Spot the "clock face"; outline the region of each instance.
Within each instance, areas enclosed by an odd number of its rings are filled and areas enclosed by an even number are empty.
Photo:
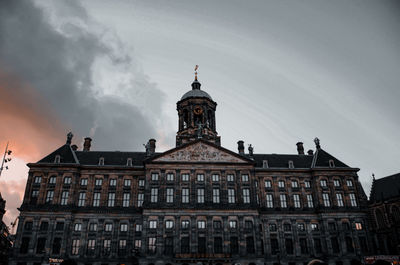
[[[195,106],[194,111],[193,109],[194,114],[199,115],[203,113],[203,111],[202,107],[198,106]]]

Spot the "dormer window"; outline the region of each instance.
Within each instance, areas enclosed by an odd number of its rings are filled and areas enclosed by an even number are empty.
[[[132,165],[132,158],[128,158],[127,161],[127,166],[131,167]]]
[[[263,160],[263,168],[269,168],[268,161],[269,160]]]
[[[60,164],[60,159],[61,159],[60,155],[56,155],[55,158],[54,163],[58,164],[59,162]]]
[[[335,166],[335,165],[333,160],[329,160],[329,166],[330,168],[334,168]]]
[[[289,160],[288,163],[289,168],[292,168],[290,169],[294,168],[294,164],[292,160]]]
[[[101,157],[100,156],[98,165],[103,166],[104,164],[104,159],[105,158]]]

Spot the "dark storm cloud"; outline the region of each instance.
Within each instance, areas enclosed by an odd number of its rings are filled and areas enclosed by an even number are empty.
[[[156,128],[148,121],[160,115],[163,94],[139,71],[134,59],[128,55],[117,38],[99,25],[90,20],[84,8],[76,2],[70,1],[62,3],[53,2],[63,7],[52,9],[41,8],[29,1],[18,1],[6,0],[0,2],[0,74],[14,77],[18,81],[10,85],[2,83],[0,98],[5,96],[5,90],[13,95],[11,104],[23,110],[29,105],[30,112],[35,114],[29,118],[31,123],[35,123],[35,119],[46,120],[51,124],[61,124],[58,133],[66,133],[71,129],[79,138],[91,134],[94,140],[93,144],[96,149],[137,149],[150,137],[155,137]],[[121,92],[114,95],[103,91],[93,73],[94,69],[101,69],[103,63],[109,69],[121,71],[117,74],[124,74],[125,81],[121,82],[121,76],[101,77],[117,87],[113,91]],[[57,24],[51,23],[51,15],[57,16]],[[1,113],[9,111],[0,106]],[[60,141],[64,141],[64,135],[59,135]],[[9,114],[18,116],[17,111]],[[18,118],[24,119],[24,114]],[[73,139],[79,143],[80,139]]]

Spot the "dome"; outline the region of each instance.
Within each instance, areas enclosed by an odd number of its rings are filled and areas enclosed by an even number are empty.
[[[211,96],[206,92],[202,90],[196,89],[195,90],[191,90],[184,94],[181,99],[182,100],[189,98],[197,97],[198,98],[207,98],[211,100],[212,100]]]

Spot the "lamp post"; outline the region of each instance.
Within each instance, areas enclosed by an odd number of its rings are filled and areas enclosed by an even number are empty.
[[[10,162],[12,160],[10,156],[12,152],[12,151],[8,149],[9,142],[7,142],[7,143],[3,157],[0,169],[0,177],[1,177],[2,172],[4,168],[7,170],[8,170],[8,166],[4,166],[4,164]]]

